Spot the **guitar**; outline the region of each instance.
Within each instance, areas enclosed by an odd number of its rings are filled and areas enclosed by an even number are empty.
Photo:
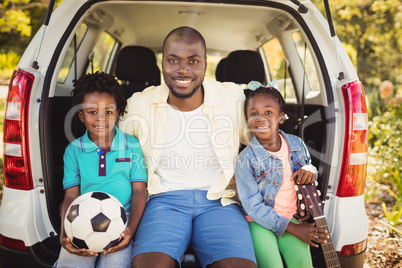
[[[298,193],[299,200],[304,199],[306,206],[307,211],[312,215],[317,227],[325,228],[330,237],[325,244],[321,244],[327,268],[341,267],[339,261],[328,227],[326,219],[323,212],[323,201],[319,198],[320,194],[316,187],[318,183],[316,181],[311,184],[302,185],[296,184],[295,188]],[[300,206],[304,211],[304,203]]]

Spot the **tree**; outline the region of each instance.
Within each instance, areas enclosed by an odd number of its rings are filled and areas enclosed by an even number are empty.
[[[16,6],[20,4],[26,4],[27,0],[11,1],[4,1],[4,2],[0,9],[0,16],[1,14],[0,23],[0,32],[3,33],[17,34],[21,36],[31,36],[31,30],[29,12],[22,10],[16,10]]]
[[[47,10],[49,4],[49,0],[4,0],[0,7],[0,78],[9,78],[17,65],[20,57],[29,43],[34,33],[36,33],[42,24],[44,20]],[[62,1],[60,0],[56,1],[56,5]]]
[[[378,88],[382,81],[389,80],[393,82],[396,87],[402,86],[402,78],[401,74],[402,66],[402,5],[400,1],[388,0],[338,0],[336,1],[329,1],[336,32],[340,40],[345,44],[352,46],[356,51],[356,63],[359,76],[365,86],[366,91],[371,92],[373,88]],[[324,11],[323,0],[312,0],[323,13]]]

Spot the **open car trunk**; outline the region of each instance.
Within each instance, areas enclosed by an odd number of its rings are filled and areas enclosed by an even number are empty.
[[[130,85],[129,81],[118,76],[118,54],[126,46],[142,46],[151,49],[155,54],[160,68],[162,42],[167,33],[178,25],[189,25],[199,30],[205,37],[207,44],[208,64],[207,77],[211,80],[220,80],[216,75],[219,62],[229,56],[232,51],[246,50],[258,53],[263,64],[262,70],[254,70],[256,64],[249,65],[253,70],[236,82],[243,87],[251,80],[259,80],[264,84],[270,84],[277,87],[285,95],[287,114],[288,118],[281,127],[286,133],[298,135],[303,139],[311,154],[313,164],[319,171],[318,187],[325,198],[329,179],[330,167],[330,160],[322,156],[333,149],[334,131],[329,119],[334,117],[334,109],[330,104],[333,100],[332,89],[323,57],[314,38],[299,13],[278,2],[266,2],[244,1],[239,4],[235,0],[218,6],[213,3],[162,2],[120,1],[89,1],[77,13],[62,37],[53,56],[45,78],[43,96],[45,100],[41,108],[40,125],[43,169],[50,219],[56,232],[53,240],[57,243],[60,226],[59,208],[64,196],[62,184],[63,176],[63,156],[65,147],[72,141],[72,137],[79,138],[85,131],[83,124],[71,118],[72,81],[86,72],[103,71],[117,76],[123,85]],[[321,252],[314,249],[312,253],[315,264],[323,264]],[[184,267],[197,266],[190,254]],[[58,247],[48,248],[57,255]],[[244,68],[245,63],[238,63],[239,68]],[[253,75],[263,72],[259,78]],[[247,72],[236,70],[242,74]]]

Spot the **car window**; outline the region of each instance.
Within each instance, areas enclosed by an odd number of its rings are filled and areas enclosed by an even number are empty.
[[[208,80],[212,81],[216,81],[215,72],[217,66],[220,61],[223,57],[220,53],[211,53],[207,52],[207,65],[206,76]]]
[[[117,48],[119,44],[116,39],[114,39],[108,32],[103,32],[97,40],[97,42],[91,54],[92,56],[92,61],[90,61],[87,67],[86,73],[93,73],[97,71],[102,72],[108,72],[108,68],[110,64],[110,60],[113,53]]]
[[[273,86],[279,90],[287,103],[296,103],[296,98],[294,88],[287,68],[288,64],[287,60],[284,55],[282,47],[278,39],[274,38],[263,44],[262,49],[264,53],[266,60],[268,68],[269,74],[269,85]]]
[[[301,61],[304,67],[305,72],[307,80],[309,90],[312,91],[320,91],[319,81],[315,67],[310,50],[302,37],[299,32],[293,32],[292,35],[292,39],[295,45]]]
[[[73,39],[68,48],[67,52],[63,61],[61,69],[60,69],[57,81],[59,83],[65,83],[66,80],[70,71],[72,63],[73,63],[74,55],[74,39]],[[79,28],[77,29],[76,34],[76,42],[77,50],[81,44],[84,37],[87,31],[88,27],[86,24],[81,24]]]

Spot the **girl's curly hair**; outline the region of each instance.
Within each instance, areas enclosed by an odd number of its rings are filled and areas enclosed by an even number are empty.
[[[72,92],[73,99],[72,103],[73,107],[79,105],[83,103],[84,97],[87,94],[96,92],[101,93],[107,93],[111,95],[115,98],[117,108],[119,112],[119,116],[124,115],[127,102],[123,92],[120,85],[113,75],[107,74],[103,72],[97,72],[93,74],[86,74],[81,77],[77,80],[74,80],[74,88]]]
[[[282,95],[281,94],[276,88],[270,86],[264,87],[265,86],[261,86],[254,90],[247,90],[246,99],[244,103],[244,108],[245,118],[248,119],[247,113],[247,109],[250,99],[257,95],[262,94],[266,94],[272,96],[278,103],[280,107],[280,112],[286,113],[285,108],[285,102]]]

